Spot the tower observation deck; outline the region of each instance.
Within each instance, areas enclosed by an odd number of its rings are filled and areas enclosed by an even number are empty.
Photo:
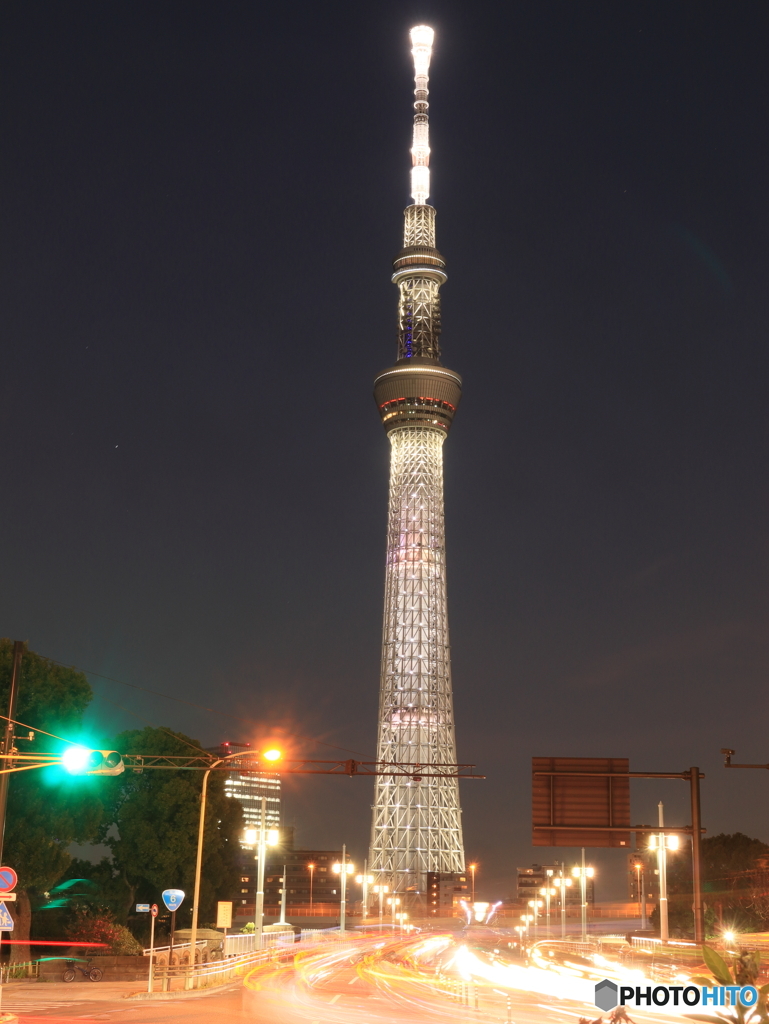
[[[427,201],[430,191],[428,99],[428,75],[434,30],[422,25],[410,31],[415,69],[415,92],[411,182],[413,204],[405,209],[403,247],[394,260],[392,279],[399,291],[397,360],[375,378],[374,395],[391,447],[391,463],[377,759],[422,765],[456,763],[456,752],[447,609],[442,450],[461,397],[461,377],[441,364],[439,341],[441,326],[439,289],[446,279],[444,259],[436,247],[435,210]],[[426,778],[419,782],[393,777],[379,777],[376,786],[369,865],[377,880],[412,904],[424,901],[427,872],[463,872],[464,854],[457,778]]]

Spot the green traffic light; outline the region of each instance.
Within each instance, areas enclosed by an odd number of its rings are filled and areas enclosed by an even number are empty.
[[[65,750],[62,756],[61,762],[64,768],[71,774],[79,774],[88,770],[91,757],[91,749],[78,745],[69,747]]]

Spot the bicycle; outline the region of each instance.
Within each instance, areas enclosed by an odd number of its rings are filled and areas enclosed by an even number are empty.
[[[101,980],[103,976],[103,971],[97,967],[90,967],[90,959],[85,961],[86,966],[84,968],[74,960],[66,959],[67,967],[62,975],[63,981],[69,983],[75,980],[77,971],[81,972],[83,976],[93,982],[97,982]]]

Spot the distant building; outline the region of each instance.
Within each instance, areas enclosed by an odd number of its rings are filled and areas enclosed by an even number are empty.
[[[557,895],[552,899],[560,899],[560,888],[553,880],[559,876],[561,871],[561,864],[542,865],[534,864],[527,868],[517,868],[517,896],[519,900],[527,901],[534,898],[541,898],[539,890],[549,884],[557,889]],[[573,884],[565,889],[566,905],[581,905],[581,890],[578,878],[572,877],[570,872],[567,868],[565,874],[570,878]],[[588,878],[586,888],[587,903],[591,906],[594,902],[594,878]],[[552,871],[552,875],[548,875],[548,871]]]
[[[311,894],[313,904],[341,904],[341,888],[340,875],[333,872],[333,864],[341,862],[342,850],[319,850],[293,849],[293,841],[290,849],[285,848],[272,850],[268,853],[265,886],[265,905],[276,906],[280,904],[284,864],[286,872],[286,907],[298,906],[309,907]],[[347,875],[346,898],[349,906],[361,899],[361,889],[352,876]],[[312,871],[308,865],[313,865]]]
[[[324,905],[339,906],[341,902],[341,889],[340,876],[333,871],[333,865],[341,861],[342,850],[294,849],[294,828],[279,829],[280,841],[278,846],[268,847],[265,874],[265,909],[271,916],[280,905],[284,864],[286,871],[286,909],[300,906],[309,912],[310,903],[318,911]],[[256,875],[257,868],[254,849],[244,850],[243,868],[236,903],[239,914],[245,916],[255,911]],[[347,876],[347,900],[350,907],[361,898],[360,886],[354,881],[354,876]]]
[[[266,797],[266,812],[264,826],[268,829],[279,829],[281,821],[281,788],[280,775],[267,772],[246,770],[250,759],[232,758],[232,771],[227,773],[225,781],[225,796],[238,799],[243,808],[246,829],[260,829],[262,825],[262,797]],[[215,748],[208,748],[209,752],[222,757],[247,751],[251,745],[226,741]],[[241,841],[245,846],[245,835]]]
[[[457,906],[459,901],[468,897],[468,886],[466,873],[432,871],[427,873],[427,909],[429,914],[438,916],[450,914]]]

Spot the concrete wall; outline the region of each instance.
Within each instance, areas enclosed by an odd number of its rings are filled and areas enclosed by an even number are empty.
[[[103,981],[123,980],[141,980],[148,981],[149,959],[142,956],[102,956],[94,955],[91,959],[91,966],[100,968],[104,973]],[[61,981],[63,973],[67,967],[65,958],[51,960],[41,960],[39,967],[39,976],[42,981]],[[78,971],[74,984],[81,982],[93,984]],[[79,965],[85,967],[84,959],[74,958]]]

